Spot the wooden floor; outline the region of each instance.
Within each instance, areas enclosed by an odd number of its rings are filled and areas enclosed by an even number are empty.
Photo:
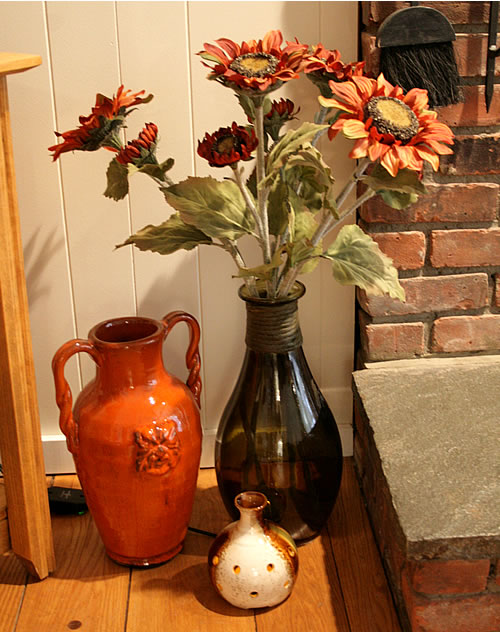
[[[83,632],[216,632],[400,632],[388,587],[356,482],[351,459],[346,459],[340,496],[327,528],[320,537],[299,549],[299,576],[292,596],[278,607],[253,611],[240,610],[228,604],[214,592],[209,582],[206,561],[212,538],[189,531],[182,553],[168,563],[154,569],[134,570],[117,565],[107,558],[90,515],[66,517],[53,516],[53,527],[57,564],[57,571],[45,581],[36,582],[28,578],[20,563],[10,553],[0,557],[0,632],[65,632],[79,629]],[[213,470],[201,470],[191,526],[217,533],[228,521],[219,498]],[[63,486],[78,486],[76,477],[57,477],[52,483]]]

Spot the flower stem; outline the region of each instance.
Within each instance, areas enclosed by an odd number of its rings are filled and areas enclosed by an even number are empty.
[[[351,177],[337,198],[336,201],[337,210],[340,210],[348,197],[357,184],[359,180],[370,163],[369,158],[365,158],[358,164]],[[331,215],[329,215],[325,218],[316,231],[311,241],[315,247],[327,233],[335,226],[339,223],[358,206],[353,206],[343,213],[339,213],[338,219]]]
[[[348,181],[339,195],[336,200],[336,204],[338,209],[342,206],[345,201],[370,163],[371,162],[369,158],[363,158],[359,163],[353,173],[351,177]]]
[[[260,97],[254,100],[255,108],[255,130],[258,141],[256,161],[257,191],[258,212],[260,217],[261,223],[263,243],[264,257],[265,263],[270,263],[271,259],[271,254],[269,228],[267,206],[267,192],[261,185],[265,177],[265,143],[264,120],[263,99]]]
[[[243,169],[240,170],[236,165],[232,167],[235,175],[235,180],[242,194],[248,209],[249,209],[254,219],[256,226],[259,241],[262,245],[263,241],[263,233],[262,222],[259,214],[255,206],[254,202],[246,185],[242,178]]]
[[[369,189],[357,199],[354,204],[336,218],[329,214],[322,221],[311,240],[311,245],[314,249],[325,235],[333,229],[362,204],[376,194],[374,190]],[[363,174],[370,163],[369,158],[365,158],[359,162],[351,177],[337,198],[336,203],[337,209],[341,208]],[[291,289],[304,264],[311,259],[309,258],[296,267],[290,269],[284,277],[281,282],[278,295],[282,297],[286,296]]]
[[[214,245],[221,247],[229,253],[233,259],[238,269],[246,268],[245,262],[237,246],[236,242],[226,238],[222,238],[220,244],[215,243]],[[251,295],[258,296],[258,292],[256,287],[255,278],[251,277],[243,277],[244,282]]]
[[[331,108],[322,106],[318,112],[315,117],[315,124],[323,124],[328,113],[330,112]],[[318,131],[311,142],[312,146],[316,145],[319,139],[327,130],[326,129]]]

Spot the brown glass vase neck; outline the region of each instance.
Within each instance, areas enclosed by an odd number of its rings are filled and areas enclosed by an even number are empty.
[[[244,287],[240,289],[239,295],[246,303],[247,323],[245,343],[250,350],[263,353],[287,353],[300,347],[303,341],[298,316],[298,300],[305,292],[305,287],[300,283],[296,283],[292,291],[287,297],[279,299],[271,299],[249,296]]]

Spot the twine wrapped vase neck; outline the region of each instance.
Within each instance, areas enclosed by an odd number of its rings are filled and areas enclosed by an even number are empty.
[[[248,348],[256,352],[273,353],[285,353],[301,347],[303,340],[299,324],[298,309],[298,300],[305,294],[305,288],[303,284],[297,282],[291,293],[287,297],[280,299],[271,299],[255,297],[249,295],[246,287],[240,288],[239,295],[246,303],[247,319],[246,337],[245,341]]]

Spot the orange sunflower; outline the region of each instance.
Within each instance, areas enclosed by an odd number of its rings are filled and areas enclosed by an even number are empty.
[[[307,74],[313,73],[317,75],[328,76],[330,80],[339,81],[349,80],[354,76],[361,76],[366,62],[353,62],[345,64],[342,62],[339,50],[327,50],[320,42],[302,62],[302,70]]]
[[[405,95],[401,87],[391,85],[381,73],[376,80],[361,76],[353,76],[350,81],[339,83],[330,80],[329,86],[333,94],[333,98],[317,97],[324,107],[341,109],[343,112],[331,126],[328,133],[331,140],[341,129],[345,136],[357,141],[348,157],[356,159],[367,157],[373,162],[379,160],[382,165],[394,178],[399,170],[406,168],[419,172],[423,170],[423,161],[428,161],[436,172],[439,166],[439,155],[451,154],[452,150],[447,145],[453,144],[453,134],[450,128],[437,120],[437,113],[428,109],[428,98],[426,90],[414,88]]]
[[[80,127],[61,133],[55,132],[56,136],[63,138],[63,142],[49,147],[49,151],[53,151],[53,161],[57,160],[62,153],[76,150],[93,151],[103,147],[111,151],[118,151],[121,147],[121,143],[118,137],[117,133],[124,123],[125,117],[131,112],[130,108],[141,103],[147,103],[153,98],[151,94],[145,98],[140,97],[145,91],[134,93],[129,90],[124,90],[123,84],[118,90],[116,96],[109,98],[101,94],[96,94],[96,103],[89,116],[79,116]]]
[[[277,88],[284,82],[297,78],[302,58],[307,50],[307,46],[296,42],[288,42],[282,49],[283,37],[279,30],[272,30],[267,33],[261,41],[252,40],[238,44],[227,38],[216,39],[217,46],[209,43],[204,43],[204,50],[198,53],[204,60],[216,65],[204,64],[212,70],[208,77],[236,90],[242,90],[252,93],[263,94]]]

